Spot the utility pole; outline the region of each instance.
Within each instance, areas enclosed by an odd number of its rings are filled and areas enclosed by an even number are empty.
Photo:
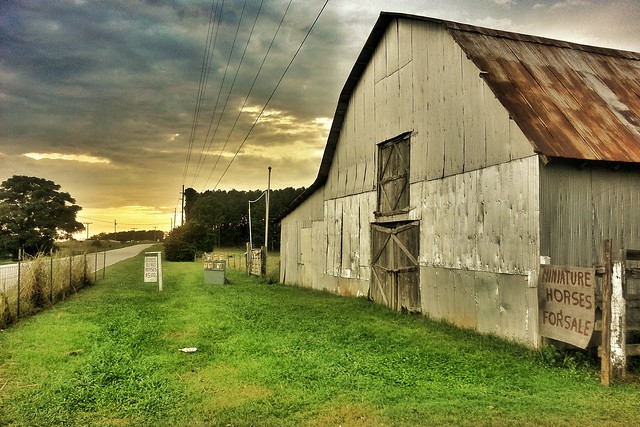
[[[270,194],[271,168],[269,165],[268,170],[268,185],[266,195],[266,199],[265,204],[266,202],[265,219],[265,251],[269,250],[268,249],[268,238],[269,218],[269,214]]]
[[[173,227],[177,227],[177,208],[174,208],[174,217],[173,215],[172,230],[173,228]]]
[[[117,232],[117,220],[114,219],[114,237],[115,239],[115,235]]]
[[[182,185],[181,200],[181,225],[184,225],[184,219],[185,207],[184,209],[185,202],[184,198],[185,194],[184,189],[184,185]]]
[[[88,240],[89,238],[89,225],[93,223],[91,222],[85,222],[82,224],[86,225],[87,235],[86,239]]]

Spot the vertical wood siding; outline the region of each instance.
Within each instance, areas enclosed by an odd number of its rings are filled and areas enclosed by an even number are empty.
[[[541,203],[541,254],[551,256],[551,263],[589,267],[600,264],[602,239],[612,239],[614,252],[621,248],[640,249],[640,171],[610,169],[589,167],[581,168],[565,165],[551,163],[541,168]]]
[[[327,244],[321,240],[326,234],[316,232],[319,227],[324,228],[323,199],[323,192],[320,188],[294,211],[295,215],[289,215],[281,221],[281,248],[280,271],[280,283],[297,284],[316,288],[318,279],[324,270],[324,257],[317,252]]]

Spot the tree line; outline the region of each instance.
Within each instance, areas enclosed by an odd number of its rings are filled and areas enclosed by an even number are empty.
[[[165,252],[168,260],[182,260],[193,259],[194,254],[205,251],[212,251],[214,247],[225,247],[244,246],[251,238],[254,247],[266,246],[272,250],[279,250],[280,232],[279,215],[306,189],[290,187],[269,191],[269,232],[265,239],[265,217],[266,199],[264,191],[210,190],[200,193],[191,188],[185,190],[185,224],[173,229],[165,239]],[[60,190],[60,185],[42,178],[15,175],[0,184],[0,258],[17,258],[19,251],[31,255],[48,252],[53,249],[56,240],[70,239],[73,233],[84,230],[84,225],[75,218],[81,208],[69,194]],[[158,230],[131,230],[114,233],[101,233],[92,238],[122,241],[161,240],[164,234]],[[251,233],[249,229],[249,201],[257,201],[251,204]]]
[[[127,231],[111,232],[104,232],[91,236],[90,240],[109,240],[121,242],[151,241],[162,241],[164,238],[164,232],[160,230],[125,230]]]
[[[212,251],[214,247],[226,247],[243,246],[250,240],[249,223],[249,201],[261,200],[251,204],[251,236],[254,247],[266,246],[272,250],[279,250],[280,238],[280,227],[278,217],[305,189],[289,187],[270,191],[269,210],[269,231],[265,243],[265,211],[266,207],[264,191],[260,190],[247,191],[229,190],[210,190],[200,193],[191,188],[185,189],[185,224],[171,231],[165,241],[165,252],[168,260],[192,260],[196,252]]]

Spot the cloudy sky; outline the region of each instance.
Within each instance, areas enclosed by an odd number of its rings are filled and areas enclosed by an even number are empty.
[[[640,3],[636,0],[392,0],[329,0],[303,0],[0,0],[0,182],[16,174],[51,179],[72,195],[83,208],[78,219],[90,223],[90,234],[106,231],[132,229],[169,229],[177,207],[179,220],[181,185],[201,191],[208,189],[266,189],[267,167],[272,166],[272,188],[309,186],[315,178],[338,94],[380,11],[403,12],[618,49],[640,51]],[[295,55],[317,16],[317,22]]]

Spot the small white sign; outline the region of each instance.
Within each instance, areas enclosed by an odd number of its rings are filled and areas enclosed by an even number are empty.
[[[158,256],[154,253],[151,255],[145,254],[144,275],[144,282],[152,282],[154,283],[158,281]]]

